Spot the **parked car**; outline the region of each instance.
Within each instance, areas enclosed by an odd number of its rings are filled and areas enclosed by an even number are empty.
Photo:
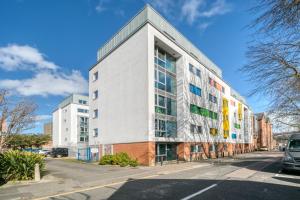
[[[300,171],[300,134],[295,134],[291,135],[286,146],[286,148],[282,149],[285,151],[284,156],[282,160],[282,169],[287,171],[290,170],[295,170]]]
[[[39,149],[38,154],[42,155],[49,156],[51,152],[50,150],[40,150]]]
[[[51,153],[50,152],[51,157],[68,157],[68,148],[52,148]]]

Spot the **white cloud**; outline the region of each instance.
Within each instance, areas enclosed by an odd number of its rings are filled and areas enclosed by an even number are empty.
[[[45,60],[44,55],[36,49],[32,47],[26,45],[22,46],[14,44],[5,47],[1,47],[0,50],[0,68],[4,70],[10,71],[22,69],[20,70],[38,70],[47,69],[54,70],[58,69],[58,66],[52,62]]]
[[[199,8],[203,3],[203,1],[201,0],[186,0],[183,5],[182,7],[181,14],[182,17],[186,18],[189,24],[193,24],[195,20],[199,17],[200,13]]]
[[[95,10],[99,13],[100,13],[107,9],[105,6],[106,3],[110,1],[108,0],[99,0],[97,6],[96,4]]]
[[[4,79],[0,80],[0,88],[10,90],[11,93],[26,96],[38,95],[41,96],[56,95],[60,95],[64,96],[73,93],[87,93],[88,89],[88,84],[87,80],[83,77],[80,71],[72,70],[71,73],[66,73],[61,70],[62,68],[50,61],[46,61],[43,54],[40,53],[38,49],[28,46],[29,45],[22,46],[14,44],[15,45],[9,45],[6,47],[0,47],[0,68],[10,71],[16,71],[16,73],[20,73],[19,70],[31,71],[33,77],[21,79]]]
[[[182,18],[186,19],[189,24],[193,24],[196,20],[202,17],[203,18],[208,18],[216,16],[225,14],[231,11],[232,7],[230,4],[229,4],[224,0],[209,1],[207,0],[185,0],[181,8],[181,18]]]
[[[198,29],[202,31],[206,30],[211,24],[212,23],[206,22],[203,23],[198,25]]]
[[[175,0],[150,0],[149,3],[154,7],[159,10],[166,15],[168,15],[173,11],[171,10],[175,8],[174,7],[176,3],[176,2],[173,1]]]
[[[71,74],[67,74],[60,72],[39,72],[34,75],[34,77],[27,79],[16,80],[8,79],[0,80],[0,88],[8,89],[17,93],[24,96],[40,95],[41,96],[56,95],[60,95],[64,96],[73,93],[86,93],[88,90],[88,83],[84,78],[79,71],[73,70]]]
[[[222,15],[227,13],[231,11],[231,5],[228,4],[224,1],[226,0],[217,0],[217,1],[213,3],[210,9],[201,13],[200,16],[207,17],[212,17],[218,15]]]

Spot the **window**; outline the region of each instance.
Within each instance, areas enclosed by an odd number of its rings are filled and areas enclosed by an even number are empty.
[[[222,92],[225,93],[225,89],[222,85]]]
[[[93,118],[98,118],[98,109],[96,109],[94,110],[94,114]]]
[[[172,99],[168,98],[167,99],[167,114],[169,115],[176,116],[176,101]]]
[[[201,146],[199,145],[191,145],[191,152],[193,153],[197,153],[202,151]]]
[[[201,134],[202,132],[202,126],[198,126],[193,124],[190,124],[190,132],[194,134]]]
[[[98,97],[98,90],[97,90],[93,92],[93,100],[97,99]]]
[[[175,78],[168,74],[166,76],[166,91],[173,94],[175,93],[176,85],[176,83]]]
[[[96,129],[93,129],[93,135],[94,137],[98,137],[98,128],[94,128]]]
[[[155,95],[155,111],[156,113],[165,114],[166,112],[166,98],[163,96],[159,95]]]
[[[86,117],[80,116],[79,119],[79,141],[82,142],[88,142],[88,117]]]
[[[211,94],[209,94],[209,101],[213,103],[217,103],[217,97]]]
[[[195,132],[196,134],[196,125],[192,124],[190,124],[190,132],[194,134]]]
[[[79,108],[76,110],[80,113],[88,113],[88,110],[87,109],[83,109]]]
[[[93,72],[92,80],[94,81],[98,80],[98,71],[94,73]]]
[[[191,64],[189,64],[189,71],[194,74],[194,66]]]
[[[156,119],[155,120],[155,136],[158,137],[166,137],[166,122],[164,120]]]
[[[169,137],[176,137],[177,135],[177,126],[176,121],[167,121],[166,124],[166,136]]]
[[[189,71],[193,74],[200,78],[201,78],[201,70],[198,69],[191,64],[189,64]]]
[[[202,126],[197,126],[197,133],[201,134],[202,132]]]
[[[189,84],[189,86],[190,92],[198,96],[201,96],[201,89],[198,87],[192,84]]]
[[[86,105],[87,103],[87,101],[83,100],[79,100],[79,104],[81,104]]]
[[[197,77],[201,78],[201,71],[198,69],[196,69],[196,76],[199,76]]]

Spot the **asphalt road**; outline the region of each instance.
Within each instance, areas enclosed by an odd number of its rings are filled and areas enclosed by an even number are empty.
[[[280,153],[276,153],[262,152],[264,153],[251,154],[240,160],[226,160],[222,162],[216,162],[209,166],[183,171],[160,175],[158,174],[139,179],[131,179],[126,182],[111,184],[64,194],[60,196],[50,197],[48,198],[60,200],[69,199],[120,199],[124,200],[145,199],[185,199],[203,199],[224,200],[259,199],[268,200],[275,199],[300,200],[300,178],[299,174],[282,174],[280,171]]]
[[[198,163],[184,164],[162,167],[132,169],[108,168],[100,168],[97,166],[84,165],[84,169],[80,165],[71,163],[65,164],[59,161],[53,161],[50,165],[51,173],[64,179],[65,183],[61,183],[60,187],[67,187],[71,176],[77,171],[77,177],[71,180],[85,186],[75,188],[74,186],[71,190],[62,190],[50,195],[36,195],[43,198],[36,198],[32,196],[35,199],[69,200],[118,199],[124,200],[145,199],[184,199],[182,200],[195,199],[232,200],[255,199],[270,200],[268,199],[289,200],[300,199],[300,173],[281,174],[280,161],[282,153],[276,152],[262,152],[242,155],[242,157],[236,160],[232,159],[217,160],[213,162],[209,161]],[[56,186],[58,182],[53,182],[51,186]],[[95,184],[96,179],[103,181]],[[129,175],[123,179],[117,177]],[[68,168],[73,166],[73,170],[68,170]],[[95,178],[90,178],[93,174]],[[90,182],[94,183],[88,186]],[[1,198],[1,189],[0,191],[0,200]]]

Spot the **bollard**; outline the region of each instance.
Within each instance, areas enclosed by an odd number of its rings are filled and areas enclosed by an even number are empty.
[[[39,165],[37,162],[35,165],[35,171],[34,169],[35,173],[35,181],[40,181],[40,170]]]
[[[163,156],[160,157],[161,161],[161,167],[163,164]]]

